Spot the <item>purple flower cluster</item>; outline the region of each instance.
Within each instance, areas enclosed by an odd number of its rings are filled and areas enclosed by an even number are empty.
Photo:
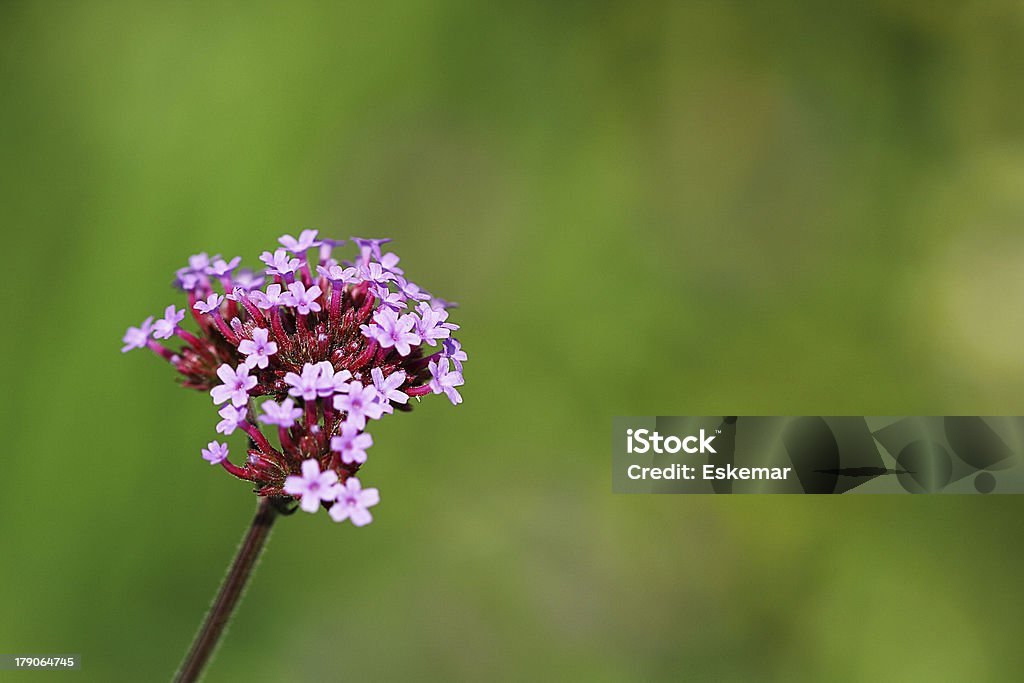
[[[377,488],[363,489],[357,475],[374,440],[366,428],[384,416],[411,409],[409,398],[442,393],[455,405],[462,401],[464,350],[452,335],[459,327],[448,321],[448,309],[454,306],[407,280],[395,254],[381,250],[391,240],[351,238],[357,252],[352,261],[337,261],[332,252],[347,240],[319,239],[317,230],[305,230],[297,237],[283,235],[279,247],[261,254],[262,271],[239,269],[240,258],[225,259],[203,253],[190,257],[187,266],[177,271],[175,284],[187,293],[196,331],[181,327],[187,311],[168,305],[162,318],[150,317],[124,334],[122,352],[146,347],[174,365],[186,387],[209,392],[220,418],[215,431],[226,436],[241,429],[249,438],[246,462],[231,463],[227,445],[213,440],[202,451],[203,459],[254,485],[256,495],[294,498],[307,513],[326,506],[332,519],[362,526],[373,520],[369,508],[380,502]],[[178,339],[174,349],[164,340]]]

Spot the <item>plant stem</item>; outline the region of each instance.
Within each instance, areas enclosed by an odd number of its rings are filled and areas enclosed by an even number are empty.
[[[271,497],[261,498],[256,513],[235,557],[228,574],[223,583],[201,629],[197,635],[175,679],[175,683],[191,683],[197,680],[216,647],[245,587],[268,537],[279,511]]]

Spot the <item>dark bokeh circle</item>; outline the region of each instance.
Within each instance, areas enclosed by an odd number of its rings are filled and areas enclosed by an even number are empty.
[[[974,486],[979,493],[986,494],[991,493],[994,491],[996,484],[995,476],[989,472],[982,471],[977,474],[974,480]]]

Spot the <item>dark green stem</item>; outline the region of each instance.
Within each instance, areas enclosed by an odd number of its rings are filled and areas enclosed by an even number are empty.
[[[177,683],[191,683],[199,679],[203,669],[213,653],[235,609],[262,550],[266,543],[276,517],[283,512],[280,501],[267,497],[261,498],[255,515],[213,604],[204,623],[174,680]]]

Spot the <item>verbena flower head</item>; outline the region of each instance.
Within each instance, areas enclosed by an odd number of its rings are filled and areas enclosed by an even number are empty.
[[[256,495],[292,498],[308,513],[327,507],[332,519],[362,526],[373,520],[368,508],[379,503],[377,488],[364,489],[356,475],[368,460],[367,450],[375,443],[366,428],[386,415],[412,410],[409,399],[443,393],[454,404],[461,403],[462,365],[467,356],[452,334],[459,327],[448,321],[448,304],[407,279],[397,256],[380,248],[391,240],[354,238],[349,241],[320,238],[316,230],[304,230],[296,237],[287,235],[260,257],[267,268],[255,271],[239,268],[240,259],[198,253],[176,272],[176,283],[189,297],[185,310],[169,305],[160,318],[150,317],[124,335],[122,352],[146,347],[175,366],[184,386],[210,394],[212,409],[220,418],[215,431],[226,436],[241,429],[250,439],[244,463],[231,463],[227,445],[213,440],[201,451],[204,459],[253,484]],[[354,253],[336,260],[332,252],[346,243]],[[192,331],[182,325],[187,311],[195,321]]]

